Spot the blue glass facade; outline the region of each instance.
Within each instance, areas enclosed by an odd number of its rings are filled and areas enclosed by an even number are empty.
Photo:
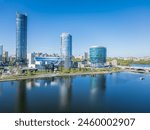
[[[16,61],[20,64],[26,64],[27,60],[27,16],[23,14],[17,13],[16,16]]]
[[[92,66],[95,67],[100,67],[104,65],[105,62],[106,64],[106,55],[107,51],[105,47],[94,46],[90,48],[90,61]]]
[[[62,33],[61,36],[61,56],[64,60],[64,68],[68,69],[71,68],[72,63],[71,65],[72,61],[72,36],[68,33]]]

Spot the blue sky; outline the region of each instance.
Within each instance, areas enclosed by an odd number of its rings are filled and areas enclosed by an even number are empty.
[[[86,51],[88,52],[90,46],[95,45],[103,46],[107,47],[108,52],[108,56],[150,56],[150,0],[0,0],[0,44],[4,44],[4,49],[9,51],[9,54],[15,54],[16,40],[16,23],[15,19],[17,11],[29,14],[28,15],[28,52],[39,51],[46,53],[60,53],[60,34],[63,32],[69,32],[73,37],[73,55],[77,55],[82,54]]]

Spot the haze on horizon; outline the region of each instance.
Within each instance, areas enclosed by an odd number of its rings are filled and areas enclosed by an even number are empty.
[[[4,50],[8,50],[9,54],[15,54],[16,40],[16,12],[18,11],[23,13],[27,13],[28,17],[28,53],[35,51],[46,53],[60,53],[60,34],[63,32],[69,32],[73,37],[73,55],[83,55],[83,53],[89,51],[89,47],[95,45],[104,46],[107,48],[109,57],[122,56],[122,57],[135,56],[139,57],[146,56],[150,56],[150,0],[70,0],[50,0],[0,0],[0,44],[3,44]]]

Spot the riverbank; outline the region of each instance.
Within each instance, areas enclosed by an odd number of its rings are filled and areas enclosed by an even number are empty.
[[[42,74],[27,76],[19,76],[21,75],[15,76],[9,76],[5,78],[0,79],[0,82],[9,81],[21,80],[32,79],[45,78],[58,77],[69,76],[84,75],[88,75],[103,74],[107,74],[112,73],[119,72],[122,70],[118,70],[116,71],[106,71],[92,72],[84,72],[70,73],[62,73],[64,74],[60,73],[52,73]]]

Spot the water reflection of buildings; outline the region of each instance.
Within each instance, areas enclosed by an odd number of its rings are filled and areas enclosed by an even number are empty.
[[[28,90],[33,89],[31,88],[42,87],[48,87],[57,85],[57,83],[54,78],[53,76],[52,78],[42,79],[31,79],[26,81],[26,86]]]
[[[62,112],[66,111],[65,112],[69,111],[70,107],[71,94],[71,90],[72,78],[70,77],[51,77],[53,78],[49,78],[46,80],[47,79],[42,80],[44,79],[36,80],[33,82],[35,83],[30,86],[41,87],[58,87],[59,93],[57,94],[58,96],[58,107],[59,105],[58,109],[59,109],[58,111]],[[57,101],[55,98],[54,101],[55,99],[57,103]],[[28,88],[30,88],[29,85]]]
[[[27,112],[27,91],[29,91],[34,88],[39,87],[46,87],[51,85],[51,82],[53,85],[54,79],[55,78],[52,78],[48,79],[47,80],[45,79],[41,80],[43,79],[33,79],[25,80],[21,80],[17,82],[16,83],[16,99],[15,112]]]
[[[59,93],[57,93],[58,97],[58,111],[62,112],[66,111],[65,112],[69,111],[70,107],[71,94],[71,90],[72,78],[70,77],[60,78],[54,77],[56,78],[39,79],[33,79],[25,80],[21,80],[16,83],[16,89],[17,87],[16,94],[16,99],[15,112],[27,112],[28,103],[27,99],[28,101],[27,95],[28,91],[30,91],[35,88],[42,87],[59,87],[58,90]],[[49,107],[48,105],[47,107]],[[56,101],[57,103],[57,100]]]
[[[106,83],[106,79],[105,75],[101,75],[103,74],[99,75],[91,76],[91,84],[90,89],[91,87],[90,92],[90,100],[92,104],[97,103],[101,103],[99,102],[103,101],[104,95],[105,97]]]
[[[64,112],[62,111],[69,112],[71,103],[72,89],[72,78],[70,77],[64,77],[66,78],[61,78],[59,83],[60,87],[60,102],[59,103],[60,107],[60,111],[61,111]]]
[[[26,110],[26,80],[21,80],[18,82],[17,83],[16,98],[16,112],[25,112]]]

